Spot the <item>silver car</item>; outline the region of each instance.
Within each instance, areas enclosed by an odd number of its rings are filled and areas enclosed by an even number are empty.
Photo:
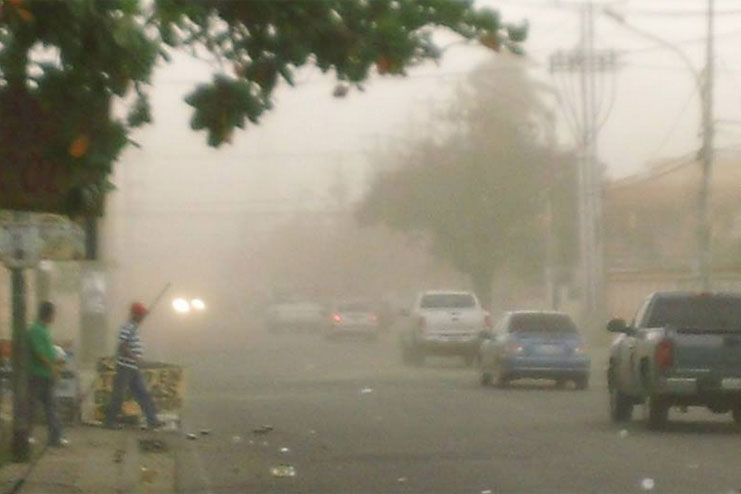
[[[345,336],[357,336],[369,339],[378,339],[380,327],[378,315],[373,304],[363,301],[349,301],[335,304],[330,311],[328,321],[325,332],[325,336],[329,338],[335,338]]]

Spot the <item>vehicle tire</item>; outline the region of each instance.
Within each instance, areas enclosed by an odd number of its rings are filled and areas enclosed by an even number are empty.
[[[589,380],[588,376],[582,376],[574,380],[574,383],[577,390],[586,390],[588,387]]]
[[[610,417],[613,422],[623,422],[631,420],[634,405],[630,398],[621,392],[614,386],[610,388]]]
[[[509,377],[504,372],[500,365],[496,371],[493,377],[494,384],[499,388],[506,388],[509,384]]]
[[[487,371],[482,369],[480,382],[482,386],[490,386],[492,383],[492,377],[491,373]]]
[[[741,405],[737,405],[732,408],[732,416],[734,421],[737,426],[741,426]]]
[[[666,399],[655,395],[649,397],[647,402],[648,410],[647,424],[649,429],[654,430],[660,430],[666,427],[668,419],[669,404]]]

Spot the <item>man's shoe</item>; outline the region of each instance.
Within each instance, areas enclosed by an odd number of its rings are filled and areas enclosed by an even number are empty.
[[[53,442],[49,444],[50,447],[55,448],[65,448],[69,446],[69,442],[70,441],[65,438],[61,438],[59,441]]]

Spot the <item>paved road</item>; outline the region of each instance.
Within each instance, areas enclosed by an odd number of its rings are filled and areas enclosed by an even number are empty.
[[[704,411],[672,414],[673,424],[665,433],[648,432],[638,420],[622,428],[608,423],[603,375],[596,373],[589,391],[556,390],[549,384],[527,383],[504,390],[480,387],[475,371],[454,360],[432,360],[423,368],[408,369],[399,364],[394,338],[390,335],[379,342],[328,342],[311,335],[268,335],[258,331],[227,336],[215,330],[215,342],[190,358],[187,429],[213,428],[213,433],[193,442],[181,458],[180,483],[183,492],[204,493],[442,493],[585,492],[623,493],[642,492],[653,484],[652,492],[724,494],[741,490],[741,434],[737,433],[727,415],[716,416]],[[294,478],[273,478],[270,467],[285,463],[296,467]],[[263,424],[273,425],[275,431],[257,436],[251,430]]]

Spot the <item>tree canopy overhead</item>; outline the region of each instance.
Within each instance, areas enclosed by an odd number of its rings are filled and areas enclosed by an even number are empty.
[[[482,67],[471,76],[469,88],[460,92],[447,119],[458,129],[445,139],[423,138],[399,158],[398,166],[378,175],[357,214],[362,222],[373,223],[379,222],[401,231],[422,233],[427,238],[432,252],[470,278],[483,303],[490,302],[493,277],[506,268],[524,274],[540,273],[546,255],[547,222],[565,238],[573,234],[571,221],[575,195],[573,158],[555,150],[552,115],[543,103],[539,85],[530,78],[522,65],[504,66],[494,63]],[[553,253],[555,263],[566,264],[571,254],[567,239]]]
[[[168,54],[177,49],[194,50],[218,58],[224,67],[209,84],[199,85],[186,99],[193,108],[192,129],[207,131],[209,145],[216,146],[229,141],[235,128],[245,128],[247,121],[256,123],[271,106],[271,95],[281,79],[292,85],[295,69],[309,65],[334,74],[342,84],[334,94],[342,96],[351,85],[359,85],[373,73],[403,75],[409,66],[442,56],[433,34],[441,27],[498,51],[501,46],[518,53],[528,26],[504,24],[496,11],[475,8],[470,0],[95,0],[0,0],[0,166],[25,166],[29,163],[48,162],[83,172],[68,200],[69,212],[83,210],[103,194],[107,174],[127,143],[131,129],[151,122],[148,94],[155,64],[169,60]],[[113,104],[127,108],[125,118],[111,111]],[[92,181],[88,176],[104,177]]]

